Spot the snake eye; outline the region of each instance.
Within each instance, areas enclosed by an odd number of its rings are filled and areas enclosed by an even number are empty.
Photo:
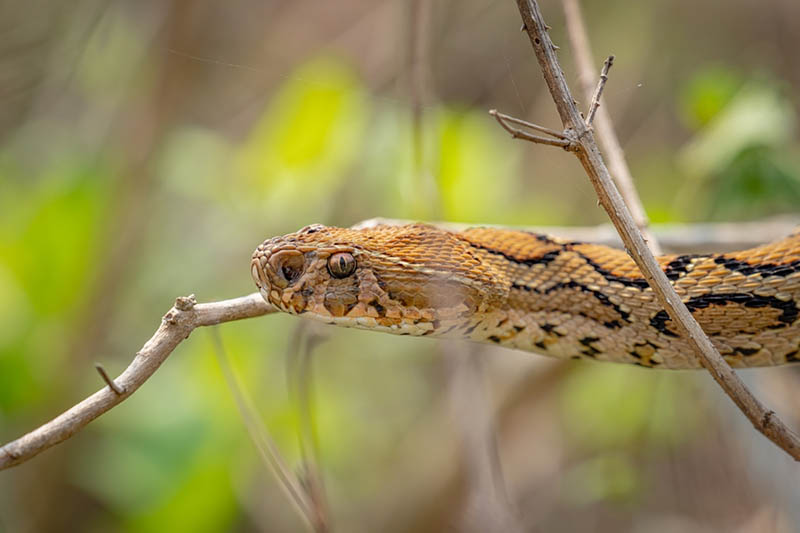
[[[328,270],[333,277],[339,279],[348,277],[355,271],[356,265],[355,259],[350,253],[340,252],[330,256],[328,260]]]

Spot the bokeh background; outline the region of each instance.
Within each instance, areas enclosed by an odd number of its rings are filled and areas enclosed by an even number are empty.
[[[252,293],[249,254],[261,240],[316,222],[346,226],[373,216],[499,224],[592,225],[606,220],[577,161],[561,151],[512,141],[486,113],[491,107],[553,127],[559,125],[513,2],[483,0],[192,1],[33,0],[0,4],[0,440],[8,442],[101,387],[93,362],[119,373],[154,330],[176,296],[195,293],[202,302]],[[556,362],[526,353],[319,327],[310,382],[321,470],[336,531],[479,531],[788,532],[800,530],[800,467],[755,432],[704,373],[662,372],[604,364]],[[800,3],[793,0],[702,2],[691,0],[584,2],[598,67],[608,52],[618,56],[605,95],[648,213],[655,222],[743,220],[800,212],[800,146],[796,132],[800,86]],[[60,446],[0,475],[0,531],[234,531],[283,532],[304,527],[254,450],[219,369],[210,332],[198,329],[133,397]],[[298,319],[275,315],[218,327],[225,348],[283,455],[298,469],[298,427],[303,421],[287,383]],[[794,368],[743,371],[744,378],[794,428],[800,427],[800,373]],[[543,8],[569,79],[576,80],[558,1],[544,0]]]

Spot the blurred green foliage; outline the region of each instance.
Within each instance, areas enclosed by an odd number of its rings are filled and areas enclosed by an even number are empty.
[[[70,337],[71,316],[79,310],[89,287],[92,265],[102,233],[101,221],[106,214],[107,188],[87,162],[80,164],[71,161],[46,170],[40,178],[26,182],[3,178],[0,195],[0,283],[3,287],[3,304],[0,309],[0,421],[3,414],[29,408],[46,400],[48,390],[58,389],[59,367],[64,339]],[[47,359],[30,357],[30,353],[49,354]]]
[[[727,219],[734,218],[758,218],[784,212],[796,211],[800,201],[800,161],[792,147],[795,142],[796,116],[791,103],[778,83],[768,78],[756,78],[746,83],[732,71],[716,68],[700,73],[690,81],[682,99],[683,114],[696,130],[696,134],[684,147],[680,156],[681,167],[688,178],[675,201],[695,209],[702,209],[703,218]]]
[[[682,117],[687,126],[696,130],[705,126],[715,118],[731,101],[744,82],[738,74],[730,69],[723,67],[710,67],[700,71],[686,83],[679,97],[679,104]]]
[[[608,503],[626,505],[636,504],[637,496],[643,488],[639,481],[640,476],[633,462],[626,453],[619,452],[612,452],[588,459],[564,473],[564,487],[565,497],[577,506],[600,503]]]
[[[542,150],[511,141],[478,104],[446,102],[429,104],[416,122],[405,100],[381,95],[351,64],[329,51],[296,63],[247,126],[229,132],[193,119],[166,126],[145,165],[130,163],[127,140],[115,137],[120,114],[136,115],[148,91],[157,91],[159,70],[148,61],[148,32],[130,22],[127,12],[111,9],[90,33],[68,91],[81,115],[57,114],[26,123],[0,150],[0,437],[7,441],[100,386],[86,358],[101,360],[118,371],[153,330],[174,296],[196,292],[200,301],[241,295],[252,290],[248,269],[249,252],[263,239],[315,222],[346,224],[376,216],[500,224],[589,223],[603,219],[578,168],[544,158]],[[259,462],[219,373],[208,334],[198,330],[136,395],[51,455],[68,466],[41,475],[89,501],[84,530],[157,531],[216,531],[257,529],[254,516],[273,513],[294,529],[300,526],[279,491],[267,497],[258,491],[275,483]],[[315,354],[314,411],[328,485],[345,523],[355,523],[364,506],[378,509],[400,498],[390,490],[404,476],[445,475],[428,464],[452,459],[441,419],[442,373],[434,342],[333,329]],[[653,220],[757,217],[800,206],[795,111],[779,81],[717,66],[700,69],[673,101],[688,131],[680,153],[633,155]],[[552,406],[562,421],[565,444],[576,456],[563,475],[564,505],[578,507],[600,502],[633,504],[652,480],[635,462],[646,454],[672,453],[688,443],[705,416],[685,375],[668,375],[612,365],[580,365],[560,384]],[[223,325],[224,344],[281,450],[296,466],[298,410],[288,399],[286,379],[289,334],[297,324],[290,316]],[[152,174],[148,202],[132,206],[142,238],[110,290],[118,293],[107,333],[82,331],[102,267],[115,243],[112,235],[125,179],[136,184],[140,173]],[[28,510],[11,487],[0,487],[12,523],[26,523]],[[99,353],[78,353],[82,335],[98,335]],[[421,427],[438,431],[435,444],[409,436]],[[404,445],[418,454],[403,463]],[[175,50],[155,48],[168,57]]]
[[[347,171],[354,163],[365,135],[365,118],[369,111],[363,87],[353,73],[342,64],[332,59],[320,59],[300,66],[276,93],[261,120],[257,123],[240,153],[242,176],[251,176],[257,189],[270,194],[255,195],[269,202],[268,209],[295,202],[299,191],[303,190],[303,204],[321,203],[331,196],[334,187],[346,177]]]

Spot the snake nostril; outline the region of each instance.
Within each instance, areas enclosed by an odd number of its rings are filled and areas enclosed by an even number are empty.
[[[301,274],[301,270],[298,269],[291,265],[283,265],[281,268],[281,273],[284,278],[289,282],[289,284],[293,283]]]
[[[269,262],[276,275],[274,277],[274,282],[283,288],[296,282],[304,271],[305,265],[305,259],[302,253],[294,251],[286,251],[278,253],[271,258]]]

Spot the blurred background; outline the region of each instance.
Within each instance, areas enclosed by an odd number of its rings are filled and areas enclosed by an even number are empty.
[[[556,128],[559,123],[513,2],[484,0],[170,1],[0,2],[0,441],[11,441],[103,386],[92,365],[101,361],[114,376],[125,367],[178,296],[193,293],[203,302],[250,294],[249,254],[262,240],[315,222],[346,226],[374,216],[495,224],[592,225],[606,220],[576,159],[561,151],[511,140],[486,113],[491,107]],[[527,353],[330,328],[314,328],[311,391],[322,478],[334,529],[347,532],[474,531],[790,532],[800,530],[800,467],[754,430],[705,373],[662,372],[604,364],[558,362]],[[800,211],[800,147],[796,130],[800,97],[800,3],[793,0],[701,2],[691,0],[611,1],[583,6],[598,66],[607,53],[618,57],[604,94],[648,213],[655,223],[756,219]],[[210,331],[196,330],[134,396],[66,442],[14,469],[0,472],[0,531],[201,531],[284,532],[304,529],[274,478],[259,461],[220,372]],[[288,395],[287,375],[300,319],[274,315],[218,327],[226,350],[283,455],[298,469],[299,406]],[[796,368],[743,371],[747,383],[794,428],[800,427],[800,374]],[[559,1],[541,2],[568,77],[578,88]]]

